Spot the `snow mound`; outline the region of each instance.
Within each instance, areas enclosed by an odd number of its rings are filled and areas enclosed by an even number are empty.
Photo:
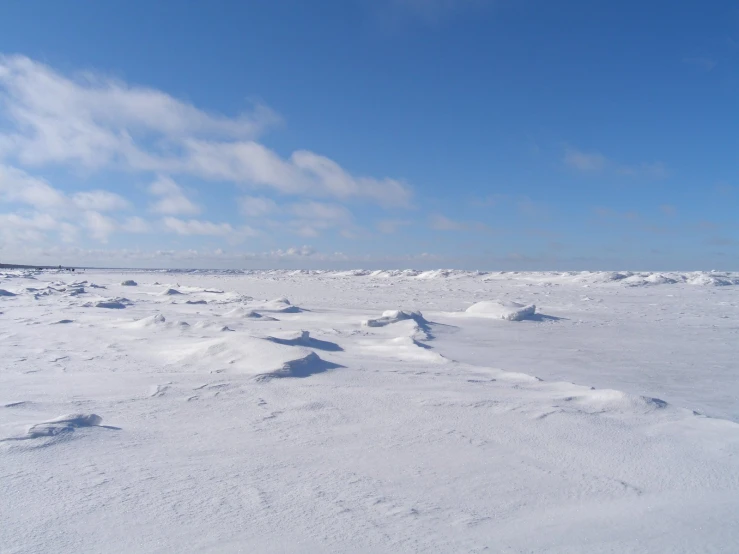
[[[629,276],[621,281],[626,285],[634,287],[656,285],[675,284],[681,280],[661,273],[640,273]]]
[[[113,298],[109,299],[105,299],[97,301],[93,301],[83,304],[83,307],[91,307],[111,309],[122,309],[126,308],[126,306],[131,304],[131,301],[125,298]]]
[[[197,305],[201,305],[209,303],[205,300],[188,300],[184,303],[186,304]]]
[[[528,305],[510,301],[499,300],[497,301],[484,301],[473,304],[466,309],[466,313],[481,316],[512,321],[517,321],[522,320],[534,315],[536,310],[536,306],[532,304]]]
[[[195,323],[192,327],[195,329],[213,329],[217,328],[219,329],[223,329],[223,325],[219,323],[211,321],[207,321],[203,320],[204,321],[199,321]]]
[[[136,281],[132,280],[128,279],[130,280],[125,280],[121,282],[121,285],[124,286],[137,286],[138,284]]]
[[[275,333],[265,338],[266,339],[280,344],[295,345],[307,345],[311,342],[310,331],[300,330],[298,331],[288,331],[279,333]]]
[[[607,389],[590,389],[584,392],[563,398],[570,406],[575,406],[578,410],[588,413],[601,413],[610,412],[646,414],[669,407],[668,403],[660,399],[628,394],[622,391]]]
[[[631,276],[632,272],[595,272],[585,271],[576,276],[572,280],[575,282],[582,282],[596,284],[618,282]]]
[[[16,296],[16,294],[7,290],[3,289],[0,289],[0,296],[4,296],[9,297]]]
[[[161,296],[169,296],[180,295],[185,294],[180,291],[176,289],[172,288],[168,288],[168,289],[160,293]]]
[[[224,294],[224,290],[219,289],[188,286],[179,287],[181,290],[189,293],[199,293],[220,294]]]
[[[238,318],[259,319],[263,318],[263,316],[254,310],[240,306],[239,306],[223,314],[226,317]],[[273,317],[268,319],[274,319]]]
[[[48,437],[53,437],[61,434],[74,432],[75,429],[85,427],[99,426],[102,421],[101,417],[95,414],[78,414],[63,415],[48,421],[33,425],[29,427],[25,435],[4,440],[8,441],[17,440],[24,440]]]
[[[210,370],[220,367],[230,372],[248,375],[259,380],[280,377],[303,377],[338,366],[322,360],[313,350],[299,346],[287,346],[260,338],[230,332],[227,337],[200,342],[169,354],[173,362],[190,364]]]
[[[686,281],[689,285],[704,286],[730,286],[739,284],[739,278],[734,278],[723,275],[717,275],[702,273],[700,274],[689,276]]]
[[[125,325],[130,328],[145,328],[160,325],[166,322],[166,318],[162,314],[158,313],[135,321]]]
[[[404,336],[389,339],[379,340],[366,340],[360,342],[360,348],[364,353],[408,362],[445,363],[449,360],[413,338]]]
[[[416,323],[425,325],[428,323],[424,318],[420,311],[388,310],[383,312],[382,316],[379,318],[366,320],[362,322],[362,326],[373,327],[380,327],[406,320],[414,320]]]
[[[299,307],[292,305],[288,299],[283,297],[252,306],[252,309],[262,312],[285,313],[296,313],[302,311]]]

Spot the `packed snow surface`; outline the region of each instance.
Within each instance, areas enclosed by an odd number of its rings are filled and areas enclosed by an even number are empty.
[[[739,274],[722,272],[468,272],[452,270],[325,271],[87,271],[83,275],[60,272],[11,271],[0,274],[0,530],[1,552],[567,552],[739,552],[739,378]]]

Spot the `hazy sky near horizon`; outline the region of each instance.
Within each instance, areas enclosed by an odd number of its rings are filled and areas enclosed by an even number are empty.
[[[8,0],[0,20],[0,262],[151,267],[455,267],[469,269],[739,269],[739,7],[734,1],[622,2],[507,0],[354,0],[239,2]]]

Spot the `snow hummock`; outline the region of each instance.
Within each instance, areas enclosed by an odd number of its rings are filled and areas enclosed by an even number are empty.
[[[159,294],[163,296],[167,296],[180,295],[184,294],[184,293],[174,288],[169,288]]]
[[[160,325],[166,322],[166,318],[162,314],[158,313],[153,315],[137,320],[128,324],[127,326],[133,328],[142,328],[155,326]]]
[[[136,286],[138,285],[136,281],[129,279],[122,281],[121,284],[123,286]]]
[[[85,307],[91,307],[113,309],[122,309],[126,308],[126,306],[131,304],[131,301],[126,298],[115,297],[115,298],[104,299],[96,301],[91,301],[82,305]]]
[[[29,427],[25,435],[4,439],[5,441],[14,440],[26,440],[44,437],[54,437],[63,433],[68,433],[73,432],[76,428],[98,426],[102,422],[102,418],[95,414],[88,414],[75,413],[61,416],[60,416],[44,422],[32,425]]]
[[[536,310],[536,306],[532,304],[527,305],[511,301],[500,300],[494,301],[484,301],[478,302],[470,306],[465,310],[468,314],[512,321],[519,321],[527,318],[535,314]]]
[[[383,312],[381,317],[373,319],[367,319],[362,322],[362,326],[373,327],[380,327],[406,320],[413,320],[421,324],[426,324],[427,322],[420,311],[392,310],[387,310]]]
[[[252,309],[242,306],[238,306],[232,309],[223,314],[225,317],[255,319],[274,320],[274,318],[264,316],[256,311]]]
[[[244,374],[259,379],[275,377],[297,377],[323,371],[334,365],[325,363],[313,350],[297,346],[284,346],[262,338],[239,335],[230,335],[226,338],[212,339],[192,343],[174,352],[166,353],[166,356],[179,365],[184,363],[200,365],[207,363],[208,367],[231,373]]]
[[[0,466],[3,475],[0,499],[0,545],[9,552],[295,552],[571,552],[735,552],[739,543],[739,400],[736,372],[739,274],[724,272],[492,272],[392,270],[336,272],[315,270],[147,271],[86,270],[86,276],[115,290],[129,277],[147,285],[126,289],[125,311],[86,308],[112,299],[95,296],[96,288],[62,272],[0,272],[0,286],[18,293],[4,302],[0,333],[6,347],[0,379]],[[473,302],[525,300],[538,307],[531,324],[517,325],[463,310]],[[279,321],[225,315],[236,307],[242,316],[261,305],[282,310]],[[154,278],[175,282],[186,298],[164,300]],[[302,309],[284,312],[294,306],[281,295],[293,297]],[[208,299],[208,305],[190,306],[185,300]],[[122,428],[102,425],[98,413]],[[370,316],[377,326],[359,324]]]
[[[296,313],[302,311],[299,307],[292,305],[290,301],[287,298],[281,297],[273,300],[261,303],[257,303],[250,306],[253,310],[261,312],[286,313]]]

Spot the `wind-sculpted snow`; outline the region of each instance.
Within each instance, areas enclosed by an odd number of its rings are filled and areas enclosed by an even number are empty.
[[[586,285],[612,283],[627,286],[645,286],[683,284],[689,284],[699,286],[730,286],[739,285],[739,272],[703,271],[681,272],[598,271],[538,272],[512,271],[473,271],[446,269],[422,271],[410,269],[402,270],[373,270],[358,269],[341,271],[321,270],[166,270],[171,274],[212,276],[216,275],[233,276],[237,275],[282,278],[304,276],[325,279],[357,279],[391,281],[419,280],[423,281],[436,280],[522,281],[555,284],[577,284]]]
[[[102,423],[102,418],[95,414],[82,414],[77,413],[60,416],[44,422],[35,424],[30,426],[24,435],[4,439],[0,439],[0,442],[17,441],[27,440],[51,437],[56,437],[60,435],[71,433],[80,428],[98,426]],[[17,404],[5,407],[15,407],[19,404]]]
[[[115,298],[110,298],[87,302],[82,306],[86,307],[90,307],[110,309],[123,309],[130,305],[131,305],[131,301],[126,298],[118,297],[113,297]]]
[[[536,306],[532,304],[528,305],[515,302],[498,300],[500,301],[484,301],[478,302],[472,305],[465,310],[467,314],[511,321],[519,321],[530,317],[534,315],[536,311]]]
[[[713,272],[565,272],[369,271],[87,271],[83,277],[58,271],[0,273],[0,288],[15,295],[0,297],[0,343],[4,357],[0,373],[0,550],[11,552],[483,552],[739,552],[739,416],[736,274]]]
[[[378,318],[363,320],[362,325],[369,327],[383,327],[383,326],[407,320],[412,320],[423,325],[427,323],[420,311],[388,310],[383,312],[382,316]]]

